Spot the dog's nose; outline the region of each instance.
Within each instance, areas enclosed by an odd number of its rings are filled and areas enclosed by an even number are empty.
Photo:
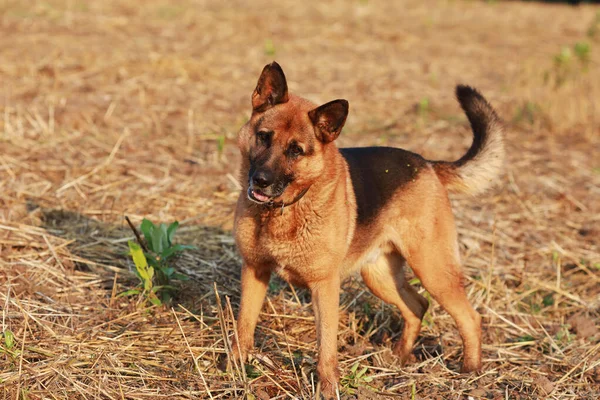
[[[259,170],[253,175],[252,180],[253,184],[261,188],[265,188],[269,186],[273,183],[274,179],[273,173],[267,170]]]

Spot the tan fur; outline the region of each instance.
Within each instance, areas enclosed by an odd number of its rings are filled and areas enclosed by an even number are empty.
[[[234,345],[235,354],[244,360],[253,345],[253,335],[270,276],[273,271],[292,284],[310,288],[316,319],[319,354],[318,371],[323,394],[329,397],[334,395],[339,377],[337,365],[337,336],[340,281],[346,276],[359,271],[370,290],[384,301],[397,306],[406,322],[403,334],[393,351],[404,361],[408,360],[420,329],[421,320],[428,306],[427,301],[405,281],[403,269],[405,264],[409,264],[429,292],[456,321],[464,346],[463,371],[473,371],[481,368],[481,318],[468,302],[464,289],[454,220],[443,175],[434,167],[426,167],[409,186],[400,188],[368,224],[357,225],[357,207],[347,162],[333,143],[313,142],[315,153],[304,160],[290,161],[278,149],[293,139],[305,144],[316,131],[307,114],[317,106],[301,98],[289,94],[285,102],[272,105],[254,102],[254,108],[261,108],[240,131],[239,144],[242,155],[242,191],[237,204],[235,219],[236,243],[244,261],[242,272],[242,298],[238,321],[237,341]],[[269,208],[252,202],[247,195],[249,184],[246,180],[250,166],[249,157],[255,149],[254,133],[259,123],[274,132],[271,156],[273,161],[288,164],[296,177],[282,195],[281,201],[287,205],[304,187],[311,187],[300,201],[282,210]],[[462,180],[468,186],[474,184],[469,169],[459,168],[460,172],[447,172],[446,179]],[[257,87],[256,93],[266,98],[263,87]],[[472,177],[482,172],[474,167]]]
[[[474,132],[482,138],[481,143],[477,145],[478,149],[477,154],[467,162],[438,162],[434,164],[434,168],[443,183],[449,191],[474,195],[484,192],[496,182],[502,170],[505,158],[503,130],[503,125],[492,107],[480,94],[475,91],[475,95],[467,98],[461,98],[460,93],[461,87],[457,90],[460,103],[470,120]]]

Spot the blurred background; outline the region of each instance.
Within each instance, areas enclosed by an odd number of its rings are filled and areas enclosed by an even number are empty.
[[[523,141],[539,135],[552,143],[575,132],[582,140],[596,140],[598,129],[600,15],[596,6],[570,6],[564,3],[481,1],[412,1],[390,2],[365,0],[321,2],[169,1],[2,1],[0,72],[2,88],[0,129],[4,154],[27,157],[2,173],[22,177],[3,184],[4,197],[32,195],[55,206],[90,210],[101,219],[116,217],[126,211],[139,215],[154,214],[164,217],[189,218],[191,208],[207,212],[203,203],[217,192],[217,203],[232,188],[225,172],[236,176],[235,135],[250,114],[249,99],[263,65],[277,59],[289,79],[290,90],[319,103],[343,97],[350,101],[351,115],[340,144],[399,145],[435,158],[459,157],[471,137],[447,133],[465,121],[452,95],[457,82],[476,86],[489,98],[509,124],[522,128],[525,134],[508,130],[509,148],[515,151]],[[114,148],[113,158],[99,172],[73,183],[105,161]],[[171,196],[185,192],[185,206]],[[226,223],[228,215],[220,215],[218,223]],[[182,179],[194,175],[188,186]]]

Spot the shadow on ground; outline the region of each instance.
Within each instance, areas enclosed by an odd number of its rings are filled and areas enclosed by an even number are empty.
[[[135,268],[128,254],[127,240],[136,240],[131,230],[125,223],[120,225],[104,223],[75,212],[57,209],[42,209],[41,215],[42,227],[53,235],[72,241],[67,247],[77,258],[74,266],[81,271],[90,271],[102,277],[106,277],[107,288],[111,290],[115,273],[119,273],[119,283],[133,288],[137,283],[137,278],[133,272]],[[220,294],[229,296],[234,304],[239,303],[239,287],[240,263],[235,251],[234,241],[231,233],[215,227],[195,225],[196,226],[181,226],[176,235],[175,242],[194,245],[196,249],[188,250],[177,257],[173,266],[191,279],[187,282],[176,282],[180,289],[174,301],[184,303],[205,301],[209,297],[214,299],[214,286],[215,282]]]
[[[236,313],[240,302],[240,275],[241,261],[236,251],[232,233],[216,227],[194,225],[180,227],[175,238],[178,243],[195,245],[196,249],[183,252],[175,261],[174,268],[189,277],[190,281],[174,283],[179,290],[173,301],[193,312],[207,306],[212,307],[216,304],[215,285],[223,301],[227,295]],[[53,235],[72,241],[68,248],[78,258],[74,266],[80,270],[93,273],[101,277],[108,294],[113,290],[115,272],[119,275],[119,291],[130,289],[139,284],[133,272],[134,266],[128,254],[127,240],[136,240],[131,230],[126,224],[120,225],[104,223],[76,212],[58,209],[42,209],[41,214],[42,227]],[[403,323],[398,313],[367,292],[362,284],[356,279],[352,279],[343,285],[341,305],[352,314],[358,324],[356,332],[374,346],[389,345],[398,338],[403,328]],[[310,293],[304,289],[292,289],[285,281],[274,275],[270,281],[268,296],[296,303],[311,314]],[[415,348],[414,355],[420,360],[441,355],[443,351],[439,337],[422,337]],[[264,339],[258,328],[257,341]],[[357,345],[351,339],[347,345]]]

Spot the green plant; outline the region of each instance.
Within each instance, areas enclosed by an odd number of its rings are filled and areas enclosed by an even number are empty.
[[[587,36],[591,39],[596,39],[600,37],[600,11],[598,11],[594,19],[590,25],[587,32]]]
[[[349,375],[342,377],[341,382],[343,387],[345,387],[347,392],[351,395],[355,393],[355,390],[363,386],[367,386],[373,379],[373,377],[365,375],[369,368],[367,366],[363,367],[360,371],[358,369],[360,365],[358,361],[352,365]]]
[[[591,45],[587,42],[584,41],[575,43],[572,47],[567,46],[563,47],[559,53],[553,57],[553,69],[544,73],[544,82],[552,81],[557,88],[568,80],[577,77],[579,74],[587,72],[591,58]],[[574,59],[577,59],[579,62],[575,64]]]
[[[265,55],[272,56],[274,56],[276,52],[275,46],[272,40],[271,39],[267,39],[266,41],[265,39],[264,49]]]
[[[419,101],[418,106],[418,113],[420,117],[426,118],[430,110],[430,103],[428,98],[424,97]]]
[[[554,305],[555,301],[554,298],[553,293],[550,293],[543,297],[542,302],[542,304],[546,307]]]
[[[568,65],[571,61],[572,57],[572,53],[570,47],[564,47],[559,51],[561,52],[554,56],[554,62],[557,67],[564,67]]]
[[[558,344],[567,345],[571,343],[576,337],[577,336],[569,331],[569,325],[561,325],[561,327],[555,335],[555,340]]]
[[[223,134],[217,138],[217,149],[219,157],[221,157],[223,153],[225,146],[226,136]]]
[[[530,124],[534,123],[536,119],[536,116],[540,114],[540,107],[535,103],[530,101],[526,101],[522,106],[520,106],[517,110],[513,121],[517,123],[525,121]]]
[[[262,374],[261,371],[254,366],[250,364],[245,364],[245,368],[246,376],[251,379],[254,379],[259,377],[263,375]]]
[[[530,342],[535,341],[535,338],[532,336],[528,334],[521,336],[516,338],[516,342],[522,343],[525,342]]]
[[[589,43],[585,42],[577,42],[574,46],[574,51],[581,64],[586,67],[589,64],[591,55],[591,46]]]
[[[3,343],[0,347],[0,353],[4,353],[14,360],[18,356],[19,352],[15,347],[14,333],[13,335],[12,331],[8,329],[2,332]]]
[[[157,226],[145,218],[141,224],[140,229],[144,237],[143,242],[134,228],[139,244],[133,241],[128,242],[131,256],[136,268],[135,272],[140,280],[140,287],[123,292],[121,296],[142,294],[153,304],[158,305],[171,301],[172,297],[176,290],[172,285],[173,280],[188,280],[187,276],[177,272],[172,265],[177,254],[185,250],[195,248],[193,246],[178,244],[173,244],[173,239],[179,225],[177,221],[167,226],[162,223]]]

